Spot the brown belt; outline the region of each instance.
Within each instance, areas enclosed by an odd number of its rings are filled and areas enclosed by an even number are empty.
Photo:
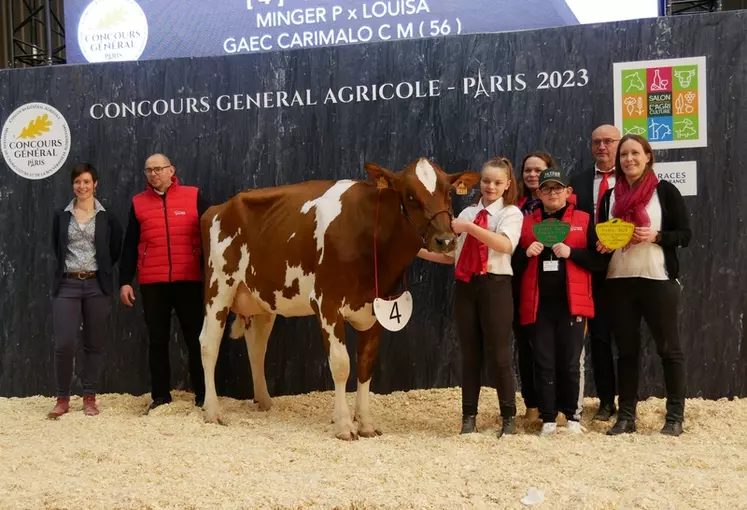
[[[91,279],[96,277],[97,273],[95,272],[67,272],[63,274],[65,278],[85,280],[86,279]]]

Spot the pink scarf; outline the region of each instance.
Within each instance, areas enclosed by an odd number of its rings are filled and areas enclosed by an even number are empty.
[[[611,216],[632,223],[637,227],[649,227],[651,223],[649,216],[645,209],[651,199],[659,181],[654,172],[650,170],[647,174],[631,187],[628,183],[626,179],[618,179],[613,190],[615,200]]]

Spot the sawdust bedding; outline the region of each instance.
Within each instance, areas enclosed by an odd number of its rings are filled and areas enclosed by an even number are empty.
[[[531,487],[539,490],[545,498],[536,508],[591,509],[747,508],[747,400],[687,401],[685,434],[677,439],[657,434],[664,421],[664,400],[652,398],[640,405],[638,434],[611,438],[603,434],[610,424],[589,423],[598,402],[587,398],[583,422],[589,431],[581,437],[564,434],[539,439],[536,428],[520,422],[521,434],[497,440],[494,435],[497,416],[495,391],[484,387],[478,419],[479,434],[460,436],[460,389],[450,388],[372,396],[372,412],[384,436],[347,443],[336,439],[330,421],[333,405],[332,392],[275,398],[273,410],[261,413],[251,401],[220,399],[228,426],[205,424],[189,393],[175,392],[175,402],[142,417],[150,398],[113,394],[100,396],[101,416],[84,417],[81,398],[72,399],[72,412],[53,422],[44,418],[54,401],[50,398],[0,399],[0,509],[53,509],[332,508],[347,509],[414,508],[526,508],[521,501]],[[354,394],[348,394],[348,402],[353,410]]]

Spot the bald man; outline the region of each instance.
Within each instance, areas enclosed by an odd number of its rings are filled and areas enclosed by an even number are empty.
[[[127,306],[133,307],[136,298],[132,284],[137,272],[144,314],[149,336],[149,362],[152,390],[152,402],[146,413],[172,401],[169,349],[171,314],[173,309],[179,321],[188,350],[190,377],[197,407],[204,404],[204,378],[199,340],[204,312],[199,219],[209,205],[202,197],[197,187],[181,185],[175,175],[176,169],[164,154],[154,154],[146,160],[144,171],[147,181],[146,190],[133,197],[120,265],[120,300]]]
[[[606,271],[592,273],[593,291],[595,310],[595,317],[589,321],[589,333],[591,340],[592,368],[600,406],[595,419],[602,421],[608,421],[616,411],[614,399],[616,394],[615,371],[612,350],[612,341],[611,326],[606,308],[605,291]],[[597,223],[599,203],[605,191],[615,186],[615,159],[621,135],[618,129],[611,125],[601,125],[591,133],[591,152],[595,163],[594,167],[578,173],[572,180],[571,185],[577,197],[577,208],[590,214],[593,222]]]

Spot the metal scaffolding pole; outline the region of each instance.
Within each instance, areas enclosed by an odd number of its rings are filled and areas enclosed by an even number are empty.
[[[46,39],[46,62],[48,66],[53,64],[52,52],[53,54],[52,34],[51,9],[49,0],[43,0],[44,4],[45,33]]]
[[[38,66],[65,63],[65,34],[64,25],[55,11],[61,12],[61,0],[6,0],[7,20],[9,67]]]
[[[13,6],[12,2],[8,1],[7,4],[7,18],[8,28],[7,32],[8,36],[8,67],[14,67],[15,58],[14,47],[14,25],[13,10]]]
[[[722,11],[721,0],[669,0],[668,7],[668,15],[674,15],[695,14],[700,13]]]

